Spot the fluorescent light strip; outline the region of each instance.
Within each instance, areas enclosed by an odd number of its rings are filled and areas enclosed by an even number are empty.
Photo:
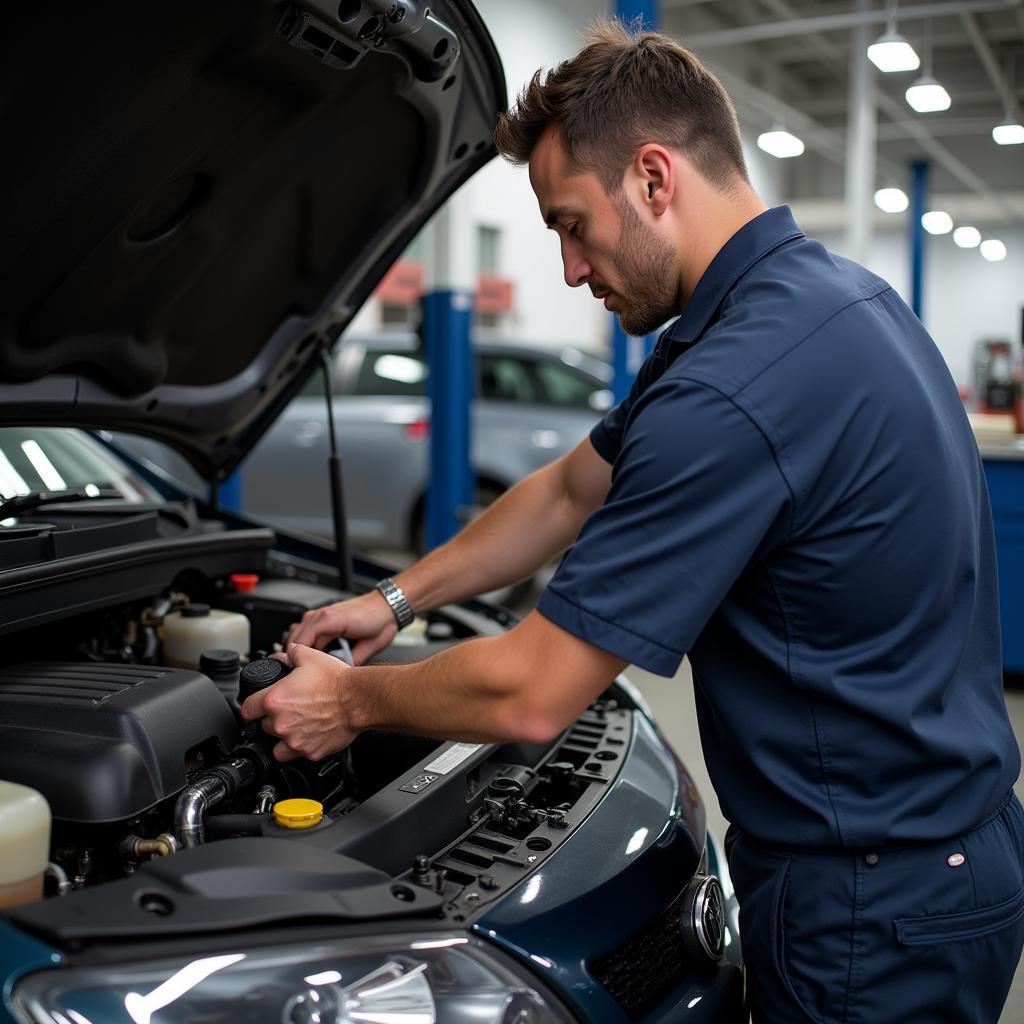
[[[42,480],[46,488],[52,491],[64,490],[67,486],[66,482],[35,440],[26,440],[20,445],[23,451],[30,461]]]
[[[0,450],[0,493],[5,499],[24,494],[28,494],[31,490],[27,483],[13,466],[4,452]]]

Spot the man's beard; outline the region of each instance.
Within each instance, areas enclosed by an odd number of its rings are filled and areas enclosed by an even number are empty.
[[[614,197],[622,219],[616,264],[620,286],[615,291],[623,308],[619,311],[620,324],[628,335],[639,337],[652,332],[679,313],[678,278],[673,247],[642,221],[624,194]]]

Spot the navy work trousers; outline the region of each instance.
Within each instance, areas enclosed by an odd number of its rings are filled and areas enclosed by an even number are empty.
[[[1024,810],[1012,794],[998,814],[970,832],[941,842],[859,851],[821,851],[763,845],[731,827],[726,839],[730,869],[740,905],[740,930],[755,1024],[912,1024],[997,1024],[1024,944]]]

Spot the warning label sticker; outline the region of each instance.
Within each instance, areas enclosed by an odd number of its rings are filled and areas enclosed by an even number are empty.
[[[437,772],[441,774],[446,774],[455,769],[482,747],[482,744],[455,743],[422,769],[427,772]]]

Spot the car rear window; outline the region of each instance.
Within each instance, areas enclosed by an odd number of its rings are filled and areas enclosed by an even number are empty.
[[[553,362],[539,361],[535,364],[535,371],[542,387],[547,403],[556,406],[583,409],[592,409],[591,396],[601,388],[588,378],[571,369]]]
[[[542,402],[543,398],[536,380],[524,360],[507,356],[484,356],[481,361],[481,371],[480,389],[482,398],[491,400],[530,403]]]

